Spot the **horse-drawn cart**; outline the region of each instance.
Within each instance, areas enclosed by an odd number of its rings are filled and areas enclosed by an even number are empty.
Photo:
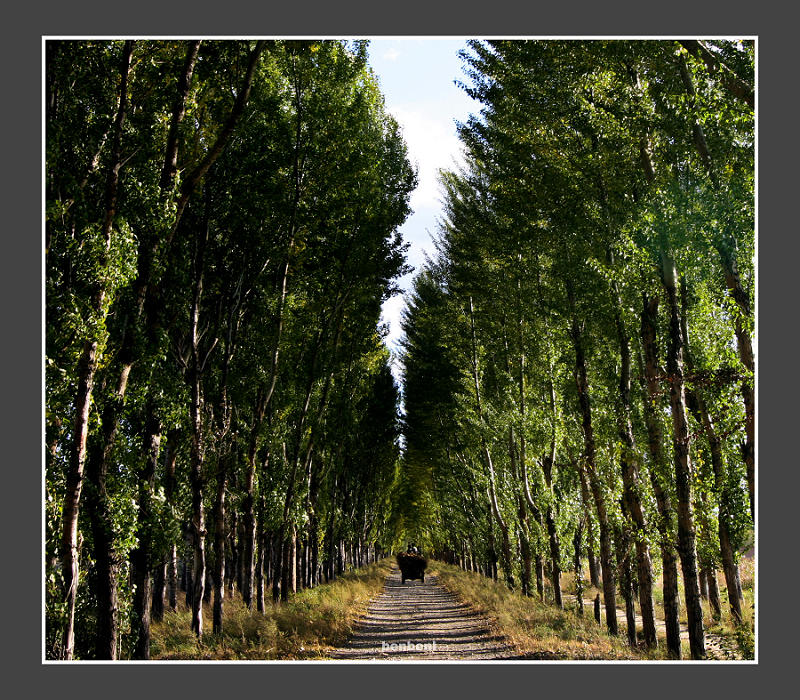
[[[402,552],[397,554],[397,560],[401,573],[402,584],[408,579],[413,580],[417,579],[424,582],[424,573],[427,566],[427,560],[423,557],[417,554]]]

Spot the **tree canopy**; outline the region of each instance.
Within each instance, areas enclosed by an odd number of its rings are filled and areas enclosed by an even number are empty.
[[[203,634],[202,601],[214,593],[214,630],[222,627],[225,587],[235,580],[249,606],[263,605],[264,588],[271,583],[275,598],[331,577],[391,544],[387,512],[399,454],[398,394],[378,325],[381,303],[397,291],[396,279],[407,271],[398,227],[409,214],[409,196],[417,181],[397,124],[385,111],[375,75],[368,66],[365,41],[47,41],[46,458],[47,655],[54,658],[148,658],[150,614],[161,615],[165,596],[173,608],[182,583],[198,637]]]
[[[512,41],[472,41],[462,55],[467,76],[463,88],[482,108],[458,129],[469,158],[461,171],[442,172],[444,204],[435,258],[416,280],[404,325],[405,455],[403,479],[432,544],[440,555],[495,576],[498,565],[506,585],[562,603],[560,575],[569,568],[580,581],[582,556],[588,555],[593,586],[603,588],[609,630],[616,634],[615,598],[621,594],[630,617],[639,602],[646,645],[657,645],[653,619],[653,572],[662,574],[669,652],[678,657],[678,560],[682,570],[693,658],[705,657],[699,588],[716,590],[716,566],[724,568],[732,615],[742,621],[737,559],[754,514],[754,259],[753,42],[711,41]],[[720,613],[719,594],[711,604]]]

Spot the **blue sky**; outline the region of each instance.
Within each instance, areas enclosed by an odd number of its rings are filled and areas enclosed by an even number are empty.
[[[424,253],[432,255],[434,250],[429,233],[434,232],[441,210],[436,172],[441,168],[451,169],[461,161],[461,147],[456,134],[455,120],[466,121],[469,114],[479,111],[479,105],[468,97],[453,81],[465,79],[458,53],[467,44],[465,39],[444,38],[440,39],[414,37],[406,39],[401,38],[371,39],[369,48],[370,64],[379,79],[388,112],[392,114],[401,126],[409,151],[410,160],[417,165],[419,185],[410,199],[413,213],[401,228],[404,240],[411,245],[407,255],[408,263],[418,271],[424,263]],[[386,340],[388,346],[395,352],[400,334],[400,317],[404,303],[403,296],[397,296],[384,303],[382,320],[389,323],[390,333]],[[411,288],[413,273],[399,280],[404,292]]]

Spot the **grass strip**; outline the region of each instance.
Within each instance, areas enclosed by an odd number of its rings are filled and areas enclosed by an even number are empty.
[[[391,569],[394,560],[388,558],[346,573],[332,582],[301,591],[291,596],[289,601],[277,604],[270,601],[263,613],[248,609],[238,594],[225,600],[222,634],[211,634],[211,606],[204,606],[204,639],[200,644],[191,630],[191,611],[182,604],[177,611],[166,611],[163,621],[152,624],[151,658],[161,660],[296,660],[324,658],[331,649],[342,645],[350,635],[355,621],[365,613],[369,601],[383,590],[386,576]]]

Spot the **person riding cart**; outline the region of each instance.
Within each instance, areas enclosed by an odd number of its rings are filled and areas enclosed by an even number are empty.
[[[417,579],[424,583],[424,573],[427,566],[427,560],[419,554],[418,548],[410,543],[407,552],[401,552],[397,554],[397,560],[401,573],[401,580],[403,585],[407,579],[412,580]]]

